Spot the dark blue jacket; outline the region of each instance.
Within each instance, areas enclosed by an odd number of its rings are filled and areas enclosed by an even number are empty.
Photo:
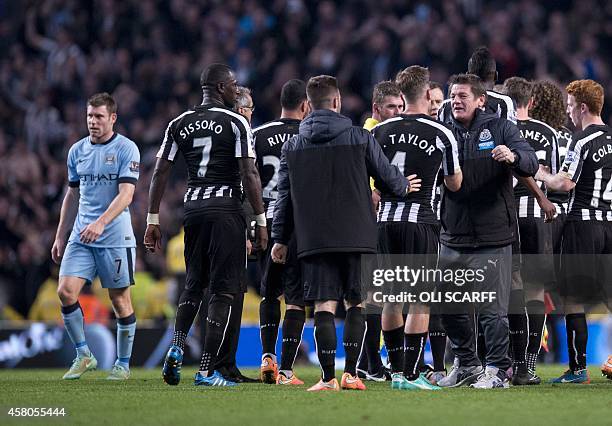
[[[516,214],[512,180],[513,172],[520,176],[533,176],[538,169],[538,160],[532,147],[522,138],[516,125],[509,121],[496,115],[477,110],[476,115],[468,129],[452,118],[450,122],[458,142],[459,152],[459,159],[463,174],[463,183],[458,192],[444,191],[441,207],[441,221],[442,229],[440,237],[441,243],[451,247],[479,247],[508,245],[516,239]],[[513,166],[495,161],[491,155],[492,148],[499,145],[505,145],[518,155]]]
[[[377,244],[377,230],[374,210],[372,206],[369,176],[374,176],[377,188],[401,196],[406,193],[407,181],[397,167],[391,165],[378,144],[368,131],[352,125],[351,119],[330,110],[315,110],[301,122],[298,134],[283,145],[278,184],[278,196],[275,207],[272,229],[272,239],[277,242],[287,242],[292,231],[296,232],[298,257],[329,252],[375,253]]]

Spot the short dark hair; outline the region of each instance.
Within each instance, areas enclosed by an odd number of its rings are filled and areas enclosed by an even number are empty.
[[[385,96],[394,96],[399,97],[401,96],[401,92],[399,88],[395,82],[391,81],[381,81],[374,86],[372,98],[372,103],[383,104]]]
[[[527,106],[532,96],[533,90],[533,84],[521,77],[511,77],[506,79],[504,83],[504,92],[513,100],[517,107],[523,108]]]
[[[117,105],[114,99],[109,93],[105,92],[100,92],[102,93],[97,93],[91,96],[87,101],[87,105],[94,107],[106,106],[109,113],[112,114],[117,112]]]
[[[286,82],[283,86],[281,90],[280,101],[282,108],[288,110],[296,110],[305,99],[306,101],[306,84],[303,80],[297,79],[293,79]]]
[[[443,86],[439,83],[435,81],[431,81],[430,80],[429,85],[430,90],[439,89],[444,93],[444,91]]]
[[[335,77],[327,75],[319,75],[309,79],[306,88],[307,97],[312,105],[313,109],[320,109],[326,107],[327,105],[337,93],[339,89],[338,88],[337,80]]]
[[[430,82],[430,77],[429,70],[424,67],[416,65],[408,67],[398,73],[396,77],[396,82],[401,91],[406,99],[406,102],[413,103],[422,96],[423,92],[429,88]]]
[[[213,63],[206,67],[202,72],[200,78],[200,83],[201,87],[213,87],[218,84],[226,81],[229,79],[229,75],[232,71],[228,65],[219,63]]]
[[[459,74],[454,76],[450,82],[451,90],[453,85],[459,84],[464,85],[469,85],[471,88],[471,90],[475,97],[486,96],[486,90],[481,79],[477,75],[471,74]]]
[[[475,74],[485,81],[495,81],[496,66],[496,62],[491,53],[487,47],[481,46],[474,51],[468,62],[468,67],[467,74]]]

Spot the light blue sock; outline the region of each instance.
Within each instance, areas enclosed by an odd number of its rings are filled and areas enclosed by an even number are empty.
[[[84,328],[84,317],[79,302],[75,303],[75,304],[67,306],[62,306],[61,311],[67,333],[75,348],[78,357],[91,356],[91,353],[85,339]]]
[[[123,367],[129,370],[129,363],[132,351],[132,350],[136,327],[136,318],[134,314],[124,318],[119,318],[117,324],[117,361],[114,363]]]

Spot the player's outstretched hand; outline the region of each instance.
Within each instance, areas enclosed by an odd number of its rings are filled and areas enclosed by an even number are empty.
[[[256,240],[255,241],[254,250],[259,251],[264,251],[267,249],[268,241],[268,234],[267,227],[263,226],[259,226],[255,225],[255,236]]]
[[[491,151],[493,159],[499,162],[504,162],[511,165],[515,163],[515,154],[505,145],[498,145]]]
[[[545,215],[545,222],[552,222],[557,216],[557,214],[555,205],[551,202],[545,197],[542,199],[537,201],[542,211],[544,211]]]
[[[63,256],[66,244],[67,243],[63,240],[58,238],[56,238],[52,247],[51,251],[51,255],[52,259],[56,264],[60,264],[61,260]]]
[[[105,226],[100,220],[96,220],[88,225],[82,230],[80,234],[80,241],[86,244],[95,242],[102,234],[104,232]]]
[[[288,249],[287,245],[286,245],[279,243],[275,243],[272,249],[271,255],[273,262],[281,264],[283,264],[286,262]]]
[[[407,177],[407,178],[409,182],[409,186],[407,192],[408,193],[420,191],[421,183],[421,179],[417,178],[417,174],[412,174]]]
[[[144,239],[144,243],[145,247],[149,252],[154,253],[156,249],[161,249],[161,243],[162,237],[161,232],[160,225],[149,224],[146,229]]]

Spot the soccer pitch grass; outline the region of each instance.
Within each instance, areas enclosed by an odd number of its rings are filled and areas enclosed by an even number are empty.
[[[60,381],[64,370],[5,370],[0,373],[0,424],[76,424],[151,425],[156,424],[193,425],[289,425],[300,424],[321,425],[369,424],[448,425],[544,425],[597,425],[612,424],[612,381],[601,377],[598,366],[589,366],[593,382],[589,385],[542,385],[501,390],[447,389],[435,392],[390,390],[390,383],[365,382],[368,388],[365,392],[352,391],[309,393],[305,389],[319,379],[318,368],[297,368],[296,372],[307,385],[295,387],[283,387],[261,384],[242,384],[232,388],[216,388],[194,387],[192,377],[197,366],[185,366],[180,386],[168,386],[162,382],[160,369],[152,370],[134,369],[128,382],[111,382],[104,380],[108,372],[98,371],[88,373],[76,381]],[[6,414],[11,407],[65,407],[66,417],[11,417]],[[563,372],[564,366],[542,366],[537,371],[546,380]],[[255,376],[255,370],[243,370],[246,375]]]

